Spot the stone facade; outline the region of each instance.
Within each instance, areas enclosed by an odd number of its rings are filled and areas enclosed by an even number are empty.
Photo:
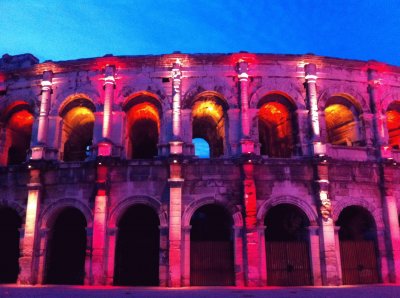
[[[21,220],[18,284],[52,283],[48,277],[50,234],[58,216],[66,209],[78,209],[86,223],[86,245],[83,283],[90,285],[114,284],[120,221],[127,209],[139,204],[151,207],[159,219],[159,286],[191,286],[191,219],[202,206],[218,205],[231,217],[234,284],[238,286],[263,286],[271,283],[267,252],[268,212],[278,206],[295,206],[307,219],[307,244],[312,285],[334,285],[369,282],[361,278],[359,282],[345,282],[343,275],[340,231],[341,213],[353,206],[362,209],[373,218],[378,280],[385,283],[400,283],[400,243],[398,211],[400,201],[399,168],[400,153],[396,134],[400,123],[400,68],[373,61],[364,62],[307,55],[285,55],[242,53],[232,54],[174,54],[155,56],[113,56],[57,62],[48,61],[41,63],[32,55],[3,56],[0,60],[0,188],[0,207],[15,210]],[[211,158],[197,158],[193,138],[204,138],[209,145]],[[156,156],[149,155],[156,141]]]

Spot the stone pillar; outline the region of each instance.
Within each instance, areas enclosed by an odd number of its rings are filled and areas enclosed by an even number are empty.
[[[42,186],[39,169],[30,169],[30,180],[28,186],[28,197],[26,211],[24,235],[23,243],[21,249],[21,254],[19,259],[20,269],[18,280],[18,284],[32,284],[36,283],[37,275],[35,264],[35,258],[38,239],[38,222],[40,211],[41,190]]]
[[[311,145],[313,155],[326,155],[326,149],[325,144],[322,144],[321,140],[319,116],[316,86],[317,75],[316,74],[316,64],[307,64],[304,66],[305,70],[305,75],[307,96],[309,108],[309,116],[310,118],[312,135],[311,140]]]
[[[52,79],[53,75],[52,71],[44,71],[41,86],[41,94],[39,115],[38,124],[38,128],[36,144],[32,147],[31,158],[35,160],[40,159],[46,159],[46,150],[48,146],[47,141],[48,130],[48,126],[49,118],[48,120],[49,108],[51,103],[52,85]]]
[[[107,231],[108,240],[107,243],[108,244],[107,249],[107,256],[106,260],[107,264],[106,267],[105,280],[105,284],[111,286],[109,285],[113,285],[114,277],[115,256],[116,242],[117,234],[118,230],[117,226],[112,228],[108,228]]]
[[[181,110],[181,64],[178,58],[177,60],[173,65],[171,74],[172,78],[172,126],[173,140],[181,140],[181,114],[180,116]]]
[[[315,171],[315,193],[317,204],[320,208],[320,232],[319,230],[321,260],[322,266],[321,270],[322,282],[325,285],[337,285],[341,284],[340,274],[339,270],[340,266],[339,267],[340,260],[337,259],[337,251],[339,247],[336,242],[335,233],[335,225],[332,216],[332,211],[331,202],[329,196],[329,179],[328,174],[329,166],[326,158],[315,159],[314,169]]]
[[[182,286],[186,287],[191,285],[190,284],[190,247],[191,243],[190,240],[191,226],[185,226],[187,227],[183,227],[183,256],[182,279]]]
[[[310,226],[308,227],[309,233],[309,242],[310,252],[309,250],[310,255],[311,265],[314,285],[317,286],[321,286],[322,284],[321,271],[320,248],[320,244],[319,233],[318,234],[319,227],[317,226]]]
[[[239,88],[240,90],[240,106],[241,112],[240,110],[241,120],[241,138],[240,145],[241,143],[241,148],[240,152],[243,154],[249,154],[254,153],[254,142],[250,138],[250,126],[249,111],[248,88],[248,76],[247,72],[248,70],[248,66],[247,62],[243,61],[238,61],[238,76],[240,84]]]
[[[115,66],[108,66],[105,68],[104,89],[104,100],[102,132],[102,139],[97,146],[98,146],[97,153],[98,156],[111,156],[112,154],[113,141],[111,140],[112,120],[112,111],[114,95],[115,83],[115,79],[114,75],[115,71]]]
[[[173,158],[170,164],[170,178],[168,179],[169,185],[169,193],[170,197],[169,210],[169,268],[168,272],[169,274],[169,280],[168,282],[170,287],[181,287],[181,253],[182,237],[181,233],[182,201],[182,192],[183,180],[181,177],[181,165],[176,158]]]
[[[92,251],[93,233],[93,229],[88,227],[86,227],[86,242],[85,261],[85,270],[84,285],[89,285],[93,283],[92,277],[93,277],[92,271],[91,269]]]
[[[382,237],[386,237],[386,244],[387,253],[384,254],[388,256],[388,269],[383,268],[383,260],[382,263],[382,271],[383,273],[386,269],[389,273],[388,281],[398,284],[400,283],[400,232],[398,218],[398,211],[396,199],[394,192],[395,187],[393,182],[395,173],[394,174],[395,169],[391,159],[387,162],[381,162],[381,174],[380,185],[382,200],[383,217],[385,226],[385,232]],[[381,258],[382,260],[382,252],[380,252]]]
[[[97,191],[95,199],[94,208],[93,230],[92,251],[92,279],[94,285],[101,285],[105,284],[105,271],[106,266],[105,253],[106,229],[107,221],[107,209],[108,199],[106,187],[108,171],[108,167],[104,165],[99,162],[99,165],[97,167]]]
[[[260,276],[260,286],[268,285],[267,284],[267,260],[266,249],[265,236],[265,232],[266,226],[262,225],[258,227],[259,241],[259,268]]]
[[[38,271],[36,281],[37,284],[42,284],[46,281],[44,279],[45,277],[45,264],[46,260],[48,243],[49,239],[49,229],[47,228],[41,228],[38,233],[39,251],[38,256]]]
[[[368,69],[368,90],[370,98],[370,102],[373,114],[374,137],[375,149],[377,149],[377,156],[380,160],[380,188],[382,200],[383,215],[386,231],[382,237],[386,236],[387,250],[387,260],[389,268],[383,268],[383,259],[382,262],[382,272],[389,271],[387,280],[394,283],[400,284],[400,232],[398,220],[398,211],[395,197],[393,192],[394,190],[393,180],[394,172],[391,149],[388,143],[388,135],[385,118],[381,104],[382,100],[381,87],[381,81],[376,71],[372,69]],[[385,282],[384,273],[382,277]]]
[[[245,284],[244,267],[243,252],[243,226],[235,226],[233,227],[234,231],[234,256],[235,278],[235,285],[238,286],[244,286]]]
[[[259,238],[257,226],[257,220],[256,216],[257,212],[256,201],[256,190],[254,178],[254,166],[251,160],[246,160],[243,165],[243,187],[245,214],[245,231],[246,235],[245,239],[246,247],[246,255],[245,253],[247,268],[245,269],[246,277],[246,286],[260,286],[259,257]]]

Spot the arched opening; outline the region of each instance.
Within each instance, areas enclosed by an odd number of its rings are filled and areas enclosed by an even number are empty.
[[[210,156],[210,147],[208,143],[205,139],[201,138],[194,138],[192,141],[193,145],[194,143],[195,151],[195,155],[199,157],[200,158],[209,158]]]
[[[190,284],[201,286],[221,286],[234,285],[234,261],[233,246],[232,223],[232,218],[223,207],[216,205],[205,205],[197,210],[193,215],[191,219],[190,246]]]
[[[148,159],[158,155],[158,147],[160,127],[160,108],[153,97],[141,95],[131,100],[127,106],[125,106],[127,121],[127,129],[129,142],[128,147],[128,156],[133,159]]]
[[[389,145],[394,149],[400,149],[400,102],[396,101],[389,105],[389,106],[386,113],[387,119],[387,126],[389,137]]]
[[[94,115],[95,108],[92,102],[87,99],[83,98],[74,100],[67,104],[62,110],[61,115],[63,118],[62,145],[63,143],[63,161],[84,161],[89,155],[93,139],[93,131],[95,118]]]
[[[343,209],[335,225],[340,226],[339,235],[340,249],[343,284],[366,284],[379,282],[378,265],[377,239],[376,226],[372,215],[364,208],[357,206],[351,206]]]
[[[20,254],[19,245],[20,236],[19,229],[21,226],[21,218],[16,211],[10,208],[6,207],[0,207],[0,237],[1,241],[0,248],[0,284],[5,283],[15,283],[17,280],[19,272],[19,258]]]
[[[159,286],[159,250],[160,244],[159,219],[156,213],[151,207],[142,204],[138,204],[130,207],[123,215],[118,224],[118,229],[115,259],[114,284],[117,285],[143,286]]]
[[[34,119],[29,107],[26,103],[21,102],[17,102],[8,108],[5,115],[6,119],[6,133],[5,150],[7,153],[7,164],[12,165],[20,164],[26,161],[27,154],[30,147],[31,138]]]
[[[342,96],[333,96],[328,101],[325,110],[325,115],[326,127],[328,142],[334,145],[355,146],[365,146],[361,131],[360,109],[355,106],[352,101]]]
[[[290,100],[281,94],[271,93],[262,98],[258,106],[259,110],[258,117],[259,141],[261,146],[260,151],[261,155],[266,155],[270,157],[279,157],[284,158],[291,157],[295,152],[295,148],[297,132],[297,126],[295,112],[295,106],[290,101]]]
[[[307,228],[310,222],[304,212],[295,206],[287,204],[280,204],[270,209],[265,218],[265,224],[266,228],[265,232],[268,285],[285,286],[289,286],[312,285],[312,277],[309,254],[309,234]]]
[[[86,229],[87,223],[84,215],[77,208],[69,207],[62,210],[57,216],[54,222],[50,228],[47,249],[45,283],[50,284],[62,284],[81,285],[84,283],[85,269],[86,242]]]
[[[192,135],[194,139],[199,138],[204,139],[208,143],[210,152],[210,157],[214,158],[222,156],[224,153],[225,125],[225,113],[223,107],[219,102],[222,102],[218,97],[212,96],[200,96],[194,104],[192,108]]]

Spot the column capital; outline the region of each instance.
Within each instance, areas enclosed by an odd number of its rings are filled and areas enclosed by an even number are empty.
[[[52,90],[52,86],[53,72],[51,71],[44,71],[43,74],[41,84],[41,90],[44,91],[50,91]]]
[[[115,66],[113,65],[107,65],[104,69],[104,78],[101,79],[104,80],[104,86],[109,85],[107,84],[112,85],[115,87],[116,83],[115,72]]]
[[[237,63],[237,67],[238,77],[240,81],[247,81],[249,76],[248,73],[248,64],[247,62],[243,60],[239,60]]]
[[[309,63],[304,65],[305,75],[305,79],[309,82],[315,82],[317,78],[316,71],[317,70],[316,65],[312,63]]]

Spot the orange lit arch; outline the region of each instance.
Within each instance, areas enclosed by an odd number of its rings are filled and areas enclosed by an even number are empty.
[[[295,112],[296,108],[292,99],[288,97],[285,93],[279,92],[269,92],[258,102],[258,118],[259,140],[261,145],[260,152],[263,155],[267,155],[271,157],[291,157],[295,152],[295,148],[297,133],[297,125]]]
[[[129,158],[151,158],[158,155],[158,146],[161,122],[161,103],[155,95],[151,93],[143,91],[144,92],[137,93],[129,97],[123,104],[123,109],[126,113],[126,127],[128,143],[127,150]]]
[[[206,91],[199,94],[194,98],[192,108],[192,139],[199,138],[204,139],[209,144],[210,150],[210,157],[218,157],[224,155],[225,127],[226,110],[228,107],[226,101],[222,98],[220,94],[212,91]]]
[[[394,149],[400,149],[400,101],[394,101],[389,105],[387,110],[386,112],[387,122],[387,126],[389,137],[389,145]]]
[[[3,164],[18,164],[23,163],[26,159],[28,151],[30,147],[34,118],[31,107],[24,101],[15,101],[6,108],[1,115],[1,118],[5,125],[5,133],[4,152],[1,158]]]
[[[357,146],[364,145],[364,141],[361,132],[361,126],[362,128],[360,117],[362,110],[360,105],[353,98],[346,94],[336,94],[328,99],[325,108],[325,117],[327,137],[329,143],[336,145]]]
[[[94,114],[95,110],[95,105],[89,98],[81,94],[76,94],[66,99],[61,106],[59,111],[60,115],[63,119],[61,145],[62,151],[62,159],[65,161],[84,161],[88,156],[88,148],[92,145],[93,133],[95,118]]]

